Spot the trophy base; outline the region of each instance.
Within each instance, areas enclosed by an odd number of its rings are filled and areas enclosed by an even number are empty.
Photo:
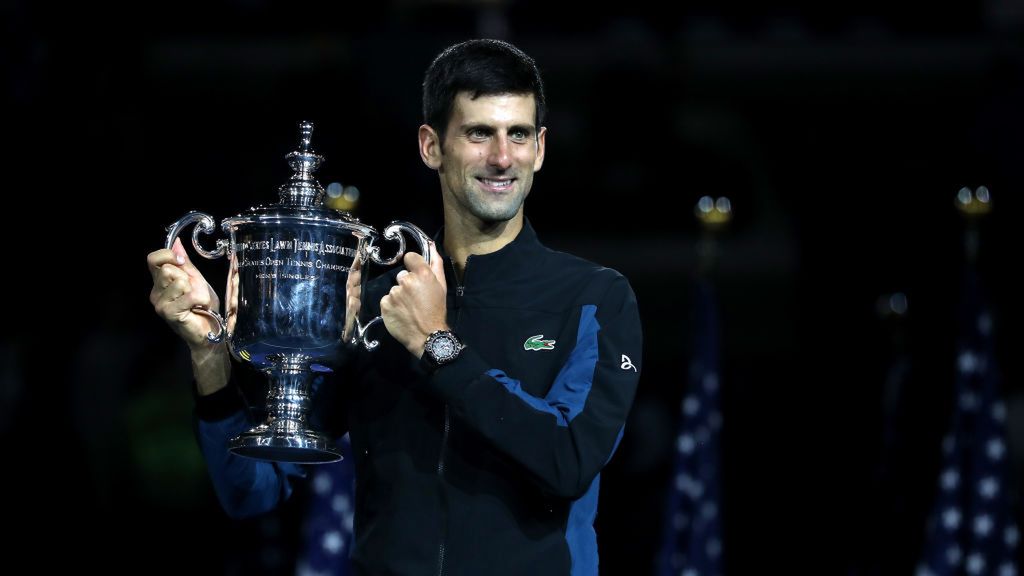
[[[266,425],[260,425],[232,439],[229,443],[229,449],[232,453],[242,456],[264,460],[310,464],[328,463],[342,460],[341,452],[326,435],[309,430],[302,430],[286,433],[279,432]]]

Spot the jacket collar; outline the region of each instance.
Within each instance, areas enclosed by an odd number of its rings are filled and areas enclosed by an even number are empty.
[[[463,279],[463,283],[474,288],[485,286],[491,282],[501,282],[502,278],[528,267],[537,257],[537,252],[546,249],[539,240],[528,218],[524,218],[523,227],[514,239],[499,250],[488,254],[470,255],[466,270],[466,275]],[[436,236],[435,241],[438,251],[445,260],[451,260],[443,245],[444,231],[443,226]],[[447,278],[449,284],[456,285],[456,278]],[[446,274],[452,275],[452,267],[445,267]]]

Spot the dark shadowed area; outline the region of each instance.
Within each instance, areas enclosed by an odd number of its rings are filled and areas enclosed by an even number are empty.
[[[630,279],[638,298],[646,337],[642,379],[622,444],[603,474],[597,526],[603,575],[652,574],[665,519],[692,342],[687,338],[701,231],[693,210],[701,196],[729,196],[735,218],[720,236],[712,280],[721,314],[721,512],[727,574],[911,574],[919,560],[940,471],[941,444],[955,401],[957,316],[966,224],[953,204],[960,187],[990,189],[994,210],[979,222],[978,270],[993,310],[996,357],[1003,378],[1014,498],[1024,469],[1024,365],[1015,343],[1022,327],[1019,224],[1024,186],[1024,1],[971,1],[944,9],[928,4],[786,2],[774,7],[704,2],[670,6],[644,0],[604,12],[591,4],[557,7],[533,0],[284,3],[267,0],[63,5],[16,0],[4,6],[9,202],[18,195],[23,207],[8,210],[7,299],[12,319],[0,340],[0,423],[8,449],[7,497],[18,512],[16,544],[92,551],[79,563],[143,573],[176,569],[215,574],[287,574],[293,571],[303,491],[279,513],[247,521],[228,520],[216,502],[193,436],[188,352],[151,310],[145,255],[161,245],[166,226],[191,209],[224,218],[276,199],[276,189],[291,175],[283,156],[295,148],[297,121],[315,121],[314,148],[327,158],[317,178],[359,188],[358,218],[380,230],[392,220],[413,221],[431,234],[441,225],[439,183],[416,154],[422,72],[444,46],[471,37],[504,37],[534,57],[546,79],[549,104],[547,158],[527,202],[527,214],[544,243],[617,269]],[[901,321],[880,317],[877,302],[895,291],[906,295],[909,310]],[[222,295],[227,271],[223,260],[197,263]],[[908,363],[905,378],[887,377],[895,360]]]

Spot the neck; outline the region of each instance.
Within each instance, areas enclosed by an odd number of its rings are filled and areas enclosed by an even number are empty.
[[[452,261],[461,280],[469,255],[480,255],[496,252],[514,240],[523,227],[523,213],[521,209],[513,218],[507,221],[492,223],[485,223],[473,218],[457,214],[445,208],[445,231],[444,238],[445,248]]]

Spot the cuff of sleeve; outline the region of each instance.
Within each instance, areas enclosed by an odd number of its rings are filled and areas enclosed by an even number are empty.
[[[200,420],[211,422],[220,421],[244,409],[245,405],[236,386],[228,385],[212,394],[203,396],[199,395],[193,382],[193,392],[196,404],[196,414]]]
[[[452,362],[437,368],[429,379],[429,387],[447,400],[454,400],[461,394],[468,383],[484,374],[491,368],[472,348],[467,347],[463,350],[458,358]]]

